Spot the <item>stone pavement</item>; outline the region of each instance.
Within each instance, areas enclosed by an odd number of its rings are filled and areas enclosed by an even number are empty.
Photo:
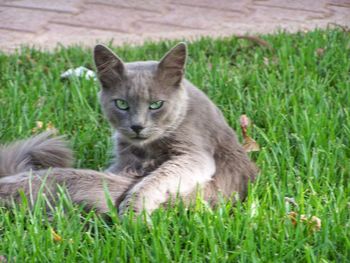
[[[66,45],[79,43],[83,45],[90,46],[98,42],[106,43],[112,40],[114,44],[119,45],[124,43],[139,44],[146,40],[175,39],[192,39],[202,36],[225,36],[235,34],[271,33],[279,29],[285,29],[289,31],[308,30],[318,27],[325,27],[330,24],[350,27],[350,0],[188,0],[47,0],[0,0],[0,50],[11,51],[22,44],[26,44],[49,48],[55,47],[59,43]]]

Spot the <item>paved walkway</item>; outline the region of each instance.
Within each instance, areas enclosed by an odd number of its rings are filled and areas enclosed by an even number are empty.
[[[202,35],[219,36],[238,34],[270,33],[282,28],[291,31],[312,29],[316,27],[325,27],[330,24],[337,24],[350,27],[350,0],[0,0],[0,50],[11,51],[23,43],[48,48],[52,48],[59,43],[66,45],[77,43],[90,46],[98,42],[108,42],[113,39],[114,44],[130,43],[139,44],[148,39],[155,40],[163,39],[180,38],[192,39]]]

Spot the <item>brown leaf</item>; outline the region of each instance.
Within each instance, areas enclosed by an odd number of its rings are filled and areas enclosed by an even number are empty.
[[[41,131],[45,129],[47,131],[52,131],[56,133],[57,131],[57,130],[54,126],[50,120],[47,124],[43,124],[45,123],[41,121],[36,121],[36,126],[32,129],[32,133],[37,133],[35,132]]]
[[[247,130],[249,125],[250,125],[250,121],[248,117],[245,115],[241,115],[240,119],[240,123],[242,131],[243,139],[243,148],[244,148],[246,152],[250,152],[259,151],[260,149],[260,147],[258,143],[247,134]]]
[[[325,49],[323,48],[318,48],[318,50],[317,48],[315,52],[318,57],[320,57],[324,55],[325,51]]]
[[[54,241],[59,242],[63,241],[63,238],[54,231],[55,230],[51,228],[50,230],[51,230],[52,237]]]
[[[260,147],[257,142],[248,136],[245,139],[244,137],[244,141],[243,148],[244,148],[246,152],[252,152],[259,151],[260,149]]]
[[[36,121],[36,128],[41,129],[43,128],[43,122],[41,121]]]
[[[41,121],[36,121],[36,126],[32,129],[32,133],[35,133],[43,128],[43,122]]]
[[[311,231],[319,231],[321,228],[321,219],[315,216],[313,216],[310,218],[303,214],[300,215],[300,220],[299,222],[306,224]],[[298,213],[297,213],[293,211],[288,214],[288,216],[295,227],[298,223]]]
[[[46,126],[46,130],[48,131],[52,130],[56,131],[57,130],[54,126],[51,121],[49,121]]]
[[[292,212],[289,213],[288,216],[289,217],[291,221],[294,226],[297,224],[297,213],[292,211]]]
[[[321,219],[315,216],[312,216],[310,220],[309,219],[308,223],[313,230],[318,231],[320,230],[322,225],[321,220]]]

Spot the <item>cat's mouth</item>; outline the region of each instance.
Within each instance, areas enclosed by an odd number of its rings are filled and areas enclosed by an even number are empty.
[[[128,137],[131,140],[137,142],[144,141],[150,138],[148,137],[150,136],[147,136],[143,134],[129,134]]]
[[[153,137],[154,134],[146,133],[139,133],[139,134],[128,131],[126,131],[120,130],[120,134],[125,138],[131,142],[134,143],[138,144],[140,143],[142,144],[148,142],[148,141],[153,139],[154,135]]]
[[[141,135],[137,135],[135,136],[130,139],[135,140],[139,141],[148,139],[148,137],[140,136]]]

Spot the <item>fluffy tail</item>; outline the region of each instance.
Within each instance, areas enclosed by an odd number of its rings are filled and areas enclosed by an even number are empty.
[[[32,169],[35,170],[42,169],[46,169],[50,167],[71,167],[73,160],[72,150],[67,147],[67,143],[63,139],[63,137],[53,137],[53,131],[48,131],[31,138],[0,147],[0,178],[6,176],[12,175]]]

